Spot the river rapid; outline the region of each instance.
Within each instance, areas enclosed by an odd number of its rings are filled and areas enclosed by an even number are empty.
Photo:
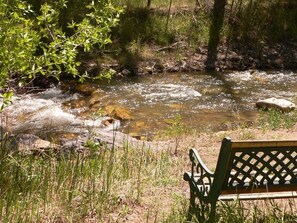
[[[297,103],[297,73],[289,71],[279,72],[264,72],[252,71],[215,73],[168,73],[133,77],[117,78],[107,83],[102,81],[80,84],[80,85],[69,82],[63,83],[58,87],[52,88],[43,92],[17,96],[12,106],[6,109],[1,116],[1,126],[13,133],[33,133],[51,140],[50,136],[68,132],[78,134],[86,134],[92,126],[107,132],[113,129],[135,136],[153,136],[159,132],[167,129],[178,115],[187,128],[203,131],[213,130],[217,131],[226,130],[240,124],[250,125],[258,119],[260,112],[256,109],[255,104],[258,100],[272,97],[286,99]],[[106,108],[111,105],[121,109],[129,114],[128,118],[124,118],[120,121],[106,117]]]
[[[180,115],[184,124],[189,128],[201,130],[224,130],[240,123],[249,124],[255,121],[259,117],[259,112],[254,105],[258,100],[272,97],[281,98],[296,102],[297,98],[297,73],[288,71],[284,72],[273,72],[243,71],[245,72],[207,73],[203,72],[197,73],[169,73],[153,75],[140,76],[111,81],[110,84],[92,83],[93,87],[100,89],[100,103],[104,106],[112,104],[122,107],[130,111],[132,115],[131,120],[123,121],[121,127],[121,131],[132,134],[150,135],[164,129],[168,128],[170,122]]]

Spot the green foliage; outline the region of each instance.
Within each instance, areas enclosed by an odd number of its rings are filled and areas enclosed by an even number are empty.
[[[109,37],[110,29],[118,24],[122,9],[114,7],[109,0],[103,1],[86,1],[81,10],[84,14],[78,22],[73,21],[67,26],[68,32],[72,35],[67,35],[62,28],[61,12],[68,6],[66,0],[56,1],[45,1],[36,12],[33,8],[27,1],[19,0],[10,1],[6,0],[0,0],[0,27],[1,31],[0,36],[0,86],[6,86],[9,79],[13,77],[20,78],[20,84],[39,75],[44,75],[46,78],[52,76],[59,79],[61,75],[69,74],[75,77],[80,76],[83,81],[89,74],[79,74],[78,69],[80,62],[76,59],[81,51],[89,52],[95,46],[102,48],[111,41]]]
[[[278,110],[274,109],[270,109],[267,111],[261,111],[260,116],[260,124],[262,129],[275,130],[280,128],[284,128],[289,129],[293,127],[297,122],[297,115],[296,111],[293,111],[289,113],[284,113]]]
[[[184,133],[185,133],[186,129],[186,127],[182,120],[182,116],[179,114],[178,114],[173,118],[175,119],[170,120],[170,125],[166,131],[169,136],[179,136]]]
[[[0,37],[0,86],[5,86],[7,82],[11,75],[17,72],[24,73],[22,72],[30,71],[31,74],[31,61],[37,47],[40,37],[34,29],[33,21],[28,18],[28,14],[34,13],[31,9],[25,2],[21,1],[15,1],[11,4],[8,3],[8,1],[1,0],[0,3],[0,30],[1,28]]]
[[[2,102],[0,102],[0,112],[3,111],[4,108],[8,106],[12,103],[12,99],[13,93],[11,92],[5,92],[5,94],[4,92],[2,96],[0,93],[0,97],[2,97]]]

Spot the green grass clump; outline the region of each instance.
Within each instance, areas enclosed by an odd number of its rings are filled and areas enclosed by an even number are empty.
[[[265,223],[282,223],[295,222],[297,221],[296,204],[295,200],[291,199],[287,199],[280,202],[271,200],[265,200],[245,201],[243,202],[238,200],[227,202],[218,202],[216,213],[215,222],[222,223]],[[170,214],[165,218],[164,218],[162,222],[175,222],[179,223],[186,222],[187,210],[187,203],[182,199],[177,199],[177,204],[179,205],[173,207]],[[200,209],[202,208],[198,206],[196,208],[200,208],[197,213],[199,217],[193,215],[191,223],[195,223],[210,222],[207,221],[209,214],[209,208]]]
[[[283,128],[288,129],[292,128],[297,122],[297,112],[295,111],[294,111],[287,113],[282,112],[276,109],[270,109],[266,111],[261,111],[260,116],[260,120],[259,118],[261,128],[264,130],[275,130]]]

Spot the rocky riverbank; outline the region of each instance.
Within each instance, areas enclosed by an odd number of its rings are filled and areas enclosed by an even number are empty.
[[[172,72],[189,72],[202,71],[206,70],[205,63],[207,59],[207,45],[200,45],[197,47],[189,46],[185,41],[180,41],[165,47],[161,47],[152,45],[142,45],[142,50],[137,53],[137,55],[131,57],[132,62],[127,64],[123,64],[113,56],[107,54],[99,60],[92,60],[83,64],[82,71],[86,70],[94,74],[100,70],[110,68],[114,69],[118,72],[116,74],[121,76],[132,75],[146,75],[155,73]],[[297,44],[292,42],[281,44],[270,45],[263,42],[260,42],[257,46],[229,44],[223,41],[218,48],[216,67],[216,71],[221,71],[234,70],[239,71],[255,69],[260,70],[297,70]]]
[[[143,142],[119,131],[118,130],[121,124],[119,120],[103,115],[91,116],[78,116],[79,111],[76,110],[81,108],[73,108],[63,105],[63,102],[67,104],[74,100],[77,100],[77,94],[64,92],[59,88],[51,88],[40,93],[21,95],[13,98],[13,104],[4,109],[0,116],[0,132],[1,140],[8,147],[13,150],[17,150],[26,153],[38,153],[51,150],[59,153],[73,151],[79,152],[85,151],[91,144],[108,148],[115,147],[121,147],[125,144],[137,147],[145,144],[146,148],[152,146],[152,142]],[[159,145],[153,144],[154,148],[157,149]]]

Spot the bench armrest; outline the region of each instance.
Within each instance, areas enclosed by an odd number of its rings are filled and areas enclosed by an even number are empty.
[[[192,148],[189,153],[190,160],[192,164],[191,167],[191,172],[186,172],[184,175],[184,180],[189,181],[191,185],[192,184],[197,188],[198,188],[200,193],[204,196],[208,195],[210,189],[213,182],[214,173],[209,170],[198,153],[196,149]]]

